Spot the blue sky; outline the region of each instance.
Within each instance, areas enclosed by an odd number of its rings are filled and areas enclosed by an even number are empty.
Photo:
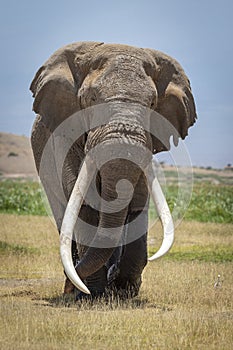
[[[29,89],[30,83],[37,70],[54,51],[62,46],[75,41],[102,41],[112,43],[121,43],[160,50],[176,58],[181,64],[190,79],[199,118],[195,126],[190,129],[189,136],[186,142],[193,165],[203,166],[222,167],[229,163],[233,163],[233,140],[232,136],[233,124],[233,99],[232,95],[233,61],[233,27],[232,23],[233,7],[233,0],[198,0],[194,1],[180,0],[153,0],[83,1],[75,0],[55,1],[43,0],[37,1],[21,0],[1,0],[0,25],[1,47],[0,68],[1,72],[0,87],[0,131],[22,134],[29,136],[34,118],[32,107],[32,98]]]

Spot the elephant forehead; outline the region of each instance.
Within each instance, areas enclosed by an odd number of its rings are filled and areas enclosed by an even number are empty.
[[[123,63],[127,61],[139,62],[140,61],[147,63],[150,63],[151,65],[155,65],[155,63],[153,59],[143,50],[145,49],[137,48],[132,46],[117,44],[105,44],[101,46],[96,48],[95,51],[93,58],[94,59],[106,58],[107,59],[117,59],[119,63]]]

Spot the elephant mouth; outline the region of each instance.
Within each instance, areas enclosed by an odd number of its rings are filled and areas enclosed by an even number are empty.
[[[66,208],[61,228],[60,241],[60,253],[63,266],[66,273],[71,282],[81,291],[87,294],[91,293],[84,283],[78,274],[73,264],[71,253],[71,247],[74,228],[78,218],[79,212],[85,196],[96,170],[96,166],[92,159],[87,156],[82,166],[78,177],[75,184]],[[159,250],[147,260],[153,261],[166,254],[170,249],[174,240],[174,227],[171,214],[161,188],[157,179],[153,172],[151,164],[145,170],[149,190],[163,227],[163,231],[164,235],[162,244]]]

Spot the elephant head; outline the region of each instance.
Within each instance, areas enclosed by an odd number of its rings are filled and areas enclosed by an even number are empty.
[[[101,286],[105,283],[107,271],[112,266],[109,262],[115,253],[123,233],[124,225],[130,216],[132,221],[138,216],[134,213],[147,211],[147,190],[148,174],[144,175],[144,169],[147,169],[153,154],[169,149],[171,135],[177,145],[179,137],[184,139],[188,132],[188,128],[193,125],[196,119],[195,107],[189,81],[180,65],[172,58],[158,51],[121,45],[92,42],[81,42],[66,46],[53,54],[37,73],[31,85],[31,90],[35,99],[33,109],[38,115],[32,131],[32,146],[37,167],[39,173],[44,150],[55,131],[71,116],[80,111],[91,111],[101,105],[107,106],[107,115],[104,122],[96,123],[94,114],[88,121],[88,126],[83,133],[71,146],[66,155],[63,166],[62,179],[63,189],[68,203],[67,208],[59,206],[56,195],[44,184],[61,236],[61,254],[66,273],[71,281],[80,289],[88,293],[88,290],[82,281],[90,279],[92,286],[98,278],[102,281]],[[119,262],[121,279],[126,283],[134,285],[140,276],[145,263],[145,254],[141,259],[142,241],[138,236],[133,246],[126,249],[125,262]],[[72,236],[77,218],[83,215],[85,221],[94,221],[97,231],[83,250],[79,249],[79,262],[74,270],[70,252]],[[83,198],[89,187],[97,166],[99,182],[97,186],[102,199],[99,210],[93,212],[84,205]],[[152,179],[152,195],[165,227],[170,218],[169,211],[156,179]],[[123,272],[132,257],[141,261],[130,270],[137,270],[137,273]],[[116,193],[116,185],[125,178],[133,187],[132,192],[122,184]],[[158,256],[162,255],[170,248],[173,238],[166,244],[166,239]],[[162,116],[167,124],[158,123],[157,116]],[[103,274],[103,267],[106,271],[105,278],[95,276]],[[117,203],[121,207],[110,208]],[[100,154],[102,163],[98,165]],[[152,128],[159,132],[151,132]],[[143,237],[143,245],[147,244]],[[135,165],[135,156],[138,160]],[[142,238],[146,232],[142,232]],[[106,242],[101,246],[103,240]]]

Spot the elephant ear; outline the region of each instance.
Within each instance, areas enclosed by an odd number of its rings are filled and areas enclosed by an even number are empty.
[[[155,111],[164,117],[170,123],[161,123],[164,125],[159,127],[160,132],[158,133],[159,137],[154,136],[152,131],[153,152],[156,153],[161,151],[170,149],[170,136],[173,136],[173,141],[176,146],[178,142],[179,137],[183,139],[188,135],[188,128],[194,124],[197,118],[194,100],[191,90],[190,83],[184,71],[178,62],[169,56],[162,53],[162,52],[149,49],[146,49],[147,53],[152,56],[156,64],[156,70],[154,73],[153,79],[157,89],[158,97],[157,105]],[[158,127],[158,121],[156,119],[156,113],[154,113],[151,118],[152,128],[156,130]],[[172,125],[172,128],[167,126]]]
[[[88,71],[88,59],[92,50],[97,46],[101,45],[103,43],[93,42],[80,42],[68,45],[60,49],[53,54],[37,72],[30,86],[34,99],[33,110],[41,116],[46,126],[52,131],[63,121],[68,117],[80,109],[78,97],[78,90],[81,85],[84,78]],[[80,56],[82,59],[82,64],[78,64]]]
[[[30,86],[34,99],[33,109],[38,115],[32,129],[31,142],[37,169],[42,183],[46,192],[58,229],[60,229],[62,220],[66,206],[67,200],[64,196],[61,180],[59,175],[61,167],[60,160],[61,149],[63,149],[65,144],[71,142],[58,133],[53,132],[64,120],[80,109],[78,95],[78,91],[89,69],[88,65],[94,48],[102,44],[97,42],[81,42],[65,46],[54,53],[37,72]],[[73,169],[75,173],[77,167],[81,164],[84,146],[83,141],[86,135],[82,135],[76,142],[81,151],[76,158],[76,165],[72,164],[72,158],[71,153],[74,152],[73,147],[69,150],[62,169],[65,174],[64,178],[71,179],[66,174]],[[46,156],[43,158],[44,162],[42,167],[41,165],[42,155],[47,144]]]

